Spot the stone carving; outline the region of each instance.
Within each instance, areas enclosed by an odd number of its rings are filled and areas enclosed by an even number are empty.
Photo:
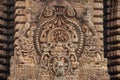
[[[15,50],[15,52],[18,57],[18,62],[21,64],[30,65],[35,63],[35,57],[33,55],[35,51],[34,52],[33,39],[33,30],[34,30],[31,25],[32,19],[32,17],[31,8],[27,8],[26,11],[26,22],[24,26],[21,30],[19,36],[19,37],[15,42],[15,47],[16,45]]]
[[[70,68],[70,63],[68,57],[63,55],[59,55],[61,56],[54,56],[49,59],[49,64],[48,62],[49,70],[52,72],[50,73],[54,73],[52,74],[58,77],[59,77],[63,76],[67,74]]]
[[[66,13],[69,17],[73,17],[77,14],[75,14],[75,9],[72,7],[67,7]]]
[[[18,56],[19,56],[18,60],[19,58],[20,63],[23,63],[27,62],[28,58],[27,60],[28,56],[29,56],[31,55],[27,54],[33,52],[33,45],[31,41],[30,40],[30,39],[23,37],[24,38],[20,38],[18,41],[20,42],[16,43],[16,45],[20,45],[16,47],[15,50]],[[26,55],[26,59],[25,61],[25,57]],[[32,59],[31,61],[33,61]],[[33,56],[31,56],[31,57],[32,57]]]
[[[90,8],[85,8],[85,10],[83,14],[83,18],[82,18],[84,22],[88,27],[91,31],[93,35],[94,36],[98,36],[96,34],[97,32],[95,28],[93,23],[92,22],[91,18],[91,14],[90,10],[91,12]]]
[[[84,80],[95,79],[93,74],[97,75],[99,71],[97,69],[101,66],[102,66],[103,56],[103,52],[102,48],[98,46],[97,41],[99,41],[98,37],[97,36],[97,32],[92,20],[93,20],[92,14],[93,8],[86,7],[88,0],[81,1],[79,0],[29,0],[24,2],[26,3],[25,10],[26,12],[24,17],[26,18],[25,22],[20,22],[25,26],[19,27],[15,26],[15,32],[16,30],[15,37],[15,59],[14,59],[17,63],[11,68],[15,67],[15,71],[14,71],[13,75],[16,74],[17,75],[15,79],[20,79],[20,80],[24,79],[43,80]],[[20,74],[20,72],[24,74],[25,73],[26,74],[22,76],[28,76],[20,78],[17,72]],[[31,71],[32,69],[34,76],[30,76],[32,75],[31,73],[27,75],[27,72]],[[21,67],[24,71],[20,71]],[[93,68],[94,69],[96,69],[95,73]],[[32,26],[35,25],[36,27]]]
[[[40,55],[41,55],[41,67],[42,67],[47,70],[55,76],[56,80],[59,79],[56,77],[62,77],[69,74],[69,73],[73,72],[74,75],[75,70],[78,68],[79,64],[78,59],[82,53],[83,48],[84,44],[84,34],[82,30],[82,27],[77,23],[70,19],[68,18],[75,17],[75,13],[74,8],[70,7],[72,6],[65,7],[67,6],[63,4],[65,3],[69,5],[70,5],[70,3],[66,1],[61,0],[60,3],[62,3],[58,5],[58,1],[54,1],[50,3],[48,4],[50,5],[46,5],[45,9],[43,12],[43,16],[44,18],[48,18],[48,20],[45,21],[40,24],[36,30],[35,33],[34,45],[35,45],[37,53]],[[53,17],[51,18],[49,19],[49,17]]]
[[[54,7],[52,10],[52,7],[48,6],[47,7],[46,5],[45,10],[43,15],[46,17],[49,17],[53,15],[54,11]]]

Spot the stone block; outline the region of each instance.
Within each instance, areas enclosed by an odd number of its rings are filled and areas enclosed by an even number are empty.
[[[15,8],[25,8],[25,1],[16,1]]]
[[[26,20],[25,16],[16,16],[15,21],[15,23],[25,23],[26,21]]]

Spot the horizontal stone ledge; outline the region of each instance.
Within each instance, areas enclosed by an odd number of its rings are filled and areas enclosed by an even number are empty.
[[[97,35],[99,38],[103,38],[103,33],[99,32],[97,32]]]
[[[24,15],[25,17],[25,9],[18,9],[20,8],[16,9],[15,14],[15,16]]]
[[[108,60],[108,64],[109,66],[116,65],[120,65],[120,58],[116,59],[114,59]]]
[[[12,1],[11,2],[3,3],[3,5],[7,7],[14,6],[15,3]]]
[[[0,28],[0,34],[3,33],[7,33],[8,30],[4,28]]]
[[[120,19],[119,15],[118,17],[117,14],[113,14],[115,13],[111,14],[105,16],[107,22],[108,21],[119,20]]]
[[[14,7],[10,7],[7,11],[10,13],[11,11],[11,13],[15,11],[15,8]]]
[[[109,73],[114,73],[119,72],[120,74],[120,65],[117,65],[113,66],[109,66],[108,69]]]
[[[117,29],[111,29],[107,30],[107,35],[110,36],[120,35],[120,28],[115,28]]]
[[[26,17],[24,16],[16,16],[15,21],[15,23],[22,23],[20,22],[25,23],[26,21]]]
[[[2,11],[0,11],[0,18],[3,19],[7,19],[7,14]]]
[[[0,48],[0,57],[4,57],[9,55],[5,50],[1,50]]]
[[[111,75],[111,79],[114,80],[120,80],[120,74],[119,73],[117,74]]]
[[[9,62],[10,64],[9,59],[4,58],[0,58],[0,64],[9,64]]]
[[[4,43],[0,43],[0,47],[3,47],[1,48],[6,47],[8,46],[8,45]]]
[[[120,48],[120,43],[115,43],[117,44],[108,44],[107,49],[108,50],[112,51],[113,50],[119,50]]]
[[[4,20],[1,20],[0,18],[0,25],[6,25],[8,23]]]
[[[6,45],[4,44],[1,48],[1,44],[0,47],[0,49],[3,50],[8,50],[6,51],[10,50],[13,50],[13,48],[14,50],[13,45]]]
[[[24,8],[25,6],[25,1],[16,1],[15,6],[15,8]]]
[[[108,66],[120,65],[120,58],[116,59],[112,59],[108,60]]]
[[[4,38],[0,39],[0,43],[5,43],[9,44],[13,43],[14,39],[12,37],[10,38],[2,39]],[[0,34],[0,36],[1,36],[1,35]]]
[[[103,3],[94,3],[93,6],[94,4],[94,8],[103,8]]]
[[[98,23],[101,22],[99,23],[103,22],[103,18],[99,17],[94,17],[94,21],[92,22],[97,23]]]
[[[0,35],[0,40],[7,40],[7,36],[4,35]]]
[[[102,31],[103,33],[103,25],[99,24],[101,25],[97,24],[95,24],[96,29],[99,33],[100,32]]]
[[[7,73],[0,73],[0,76],[1,80],[5,80],[8,76],[7,77]]]
[[[9,1],[7,0],[3,0],[2,3],[7,3]]]
[[[117,16],[118,18],[120,16],[119,13],[120,11],[116,10],[116,9],[112,11],[109,9],[107,9],[107,12],[103,15],[111,15],[112,14]]]
[[[6,65],[4,65],[0,64],[0,72],[3,71],[9,70]]]
[[[0,5],[0,11],[6,11],[7,9],[7,7],[2,5]]]
[[[14,28],[14,24],[9,24],[11,25],[5,24],[7,25],[0,25],[0,28],[4,28],[10,30],[8,29],[13,29]]]
[[[110,58],[115,58],[120,57],[120,50],[114,50],[116,51],[111,51],[107,52],[107,57]]]
[[[0,40],[0,43],[7,43],[9,45],[13,43],[14,41],[14,39],[10,39],[6,40]]]
[[[116,20],[112,21],[106,22],[107,24],[107,28],[118,28],[120,25],[120,20]]]
[[[94,3],[103,3],[103,0],[94,0]]]
[[[120,35],[116,35],[108,37],[107,38],[107,42],[110,42],[108,43],[113,42],[120,42]]]
[[[13,29],[10,29],[0,28],[0,34],[3,35],[9,35],[14,34]]]

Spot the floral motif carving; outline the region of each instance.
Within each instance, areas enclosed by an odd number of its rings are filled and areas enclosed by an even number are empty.
[[[26,16],[27,21],[26,22],[22,29],[20,31],[18,39],[15,41],[15,51],[18,63],[19,64],[28,65],[33,66],[31,65],[36,63],[35,58],[35,52],[33,42],[33,37],[34,31],[33,33],[34,29],[31,25],[32,20],[32,16],[31,13],[32,15],[31,10],[32,12],[31,8],[27,8],[26,11],[27,15]]]
[[[94,10],[93,6],[88,6],[92,4],[93,4],[93,0],[87,1],[89,0],[19,0],[21,1],[16,0],[17,4],[20,2],[24,2],[25,5],[23,7],[19,6],[16,7],[16,14],[17,18],[15,20],[16,24],[15,29],[15,46],[14,50],[15,56],[12,57],[13,64],[12,65],[11,70],[11,74],[14,75],[10,80],[17,79],[24,80],[28,79],[37,80],[80,80],[95,79],[99,75],[103,75],[104,71],[102,71],[107,69],[103,69],[103,52],[102,48],[98,44],[99,40],[97,34],[101,33],[103,32],[98,32],[96,31],[96,27],[93,23],[93,8]],[[99,67],[100,69],[102,65],[102,70],[99,71],[98,71]],[[19,15],[17,13],[20,11]],[[99,73],[101,71],[103,72]],[[98,18],[98,13],[97,16]],[[20,21],[19,19],[20,16]]]
[[[46,19],[46,17],[48,18],[52,16],[53,17],[49,19],[40,24],[37,28],[35,32],[35,35],[34,44],[36,48],[37,53],[41,56],[41,67],[49,71],[55,76],[59,77],[62,76],[67,75],[72,72],[75,72],[79,65],[78,59],[82,53],[82,52],[84,45],[84,34],[82,30],[82,27],[77,23],[70,19],[68,18],[75,17],[75,13],[74,8],[70,7],[67,7],[61,4],[57,5],[56,3],[53,2],[46,6],[44,12],[43,10],[43,14]],[[54,6],[48,6],[52,4],[53,4],[54,3]],[[67,4],[69,4],[68,1]],[[47,8],[48,12],[46,10]],[[65,1],[60,1],[63,2]],[[49,11],[48,9],[49,7]],[[49,12],[51,13],[48,13]]]

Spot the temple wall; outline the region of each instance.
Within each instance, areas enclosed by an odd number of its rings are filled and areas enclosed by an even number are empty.
[[[120,44],[119,46],[120,42],[120,36],[119,38],[120,34],[120,27],[119,29],[120,25],[120,15],[119,8],[120,0],[106,0],[104,6],[105,4],[105,15],[104,13],[105,19],[104,17],[105,21],[105,24],[104,22],[105,28],[105,45],[106,55],[108,59],[108,71],[111,76],[111,80],[118,80],[120,79],[119,72],[119,68],[120,70],[119,65],[120,65],[119,62],[119,56]]]
[[[13,17],[14,11],[14,2],[13,0],[9,0],[9,2],[6,0],[0,0],[0,80],[4,80],[7,79],[8,75],[9,76],[10,71],[9,66],[10,68],[10,58],[13,53],[13,43],[14,39],[13,38],[14,32],[13,27],[14,29],[14,15]]]
[[[12,0],[1,0],[0,3],[0,79],[17,80],[61,80],[61,79],[65,80],[69,80],[71,77],[71,80],[94,80],[92,79],[99,80],[109,80],[110,77],[113,80],[119,80],[120,78],[119,71],[120,73],[119,67],[120,63],[119,62],[120,36],[119,38],[120,30],[119,28],[120,24],[120,18],[119,9],[120,1],[118,0],[69,0]],[[62,67],[60,71],[59,67]]]

